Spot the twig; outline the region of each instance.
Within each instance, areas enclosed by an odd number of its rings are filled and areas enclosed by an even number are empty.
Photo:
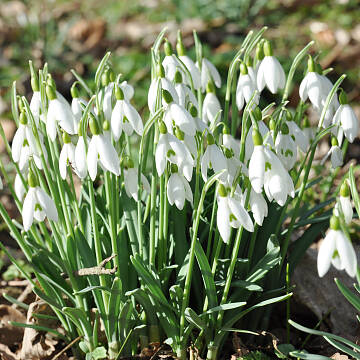
[[[66,346],[58,353],[52,358],[52,360],[56,360],[57,359],[71,347],[77,342],[81,339],[82,339],[83,336],[80,336],[76,338],[72,341]]]

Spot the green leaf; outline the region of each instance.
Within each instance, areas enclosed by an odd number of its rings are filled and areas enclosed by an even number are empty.
[[[246,305],[246,302],[233,302],[235,303],[230,303],[217,306],[208,310],[205,314],[211,314],[216,312],[229,310],[241,307]]]
[[[111,289],[105,286],[95,285],[97,286],[89,286],[85,288],[75,292],[72,293],[75,295],[84,294],[90,292],[94,290],[102,290],[109,294],[111,294]]]
[[[103,73],[108,60],[111,54],[111,52],[107,52],[99,64],[95,74],[95,83],[97,88],[99,88],[100,84],[100,80]]]
[[[91,355],[91,359],[95,360],[107,358],[107,352],[105,348],[106,347],[97,347],[89,354]]]
[[[204,284],[206,293],[209,303],[209,307],[215,307],[218,302],[217,301],[216,289],[214,280],[212,272],[207,258],[201,245],[199,241],[196,241],[195,246],[195,255],[200,269]]]
[[[13,321],[9,321],[10,324],[17,327],[27,328],[31,328],[36,330],[38,331],[42,331],[49,332],[54,334],[60,338],[66,341],[67,341],[67,338],[63,335],[57,331],[53,329],[43,326],[41,326],[34,324],[21,323]]]
[[[201,330],[208,328],[206,322],[201,319],[196,313],[195,311],[190,308],[186,308],[185,311],[185,317],[188,322],[194,325]]]
[[[334,280],[336,284],[340,291],[347,300],[355,307],[357,311],[360,311],[360,298],[350,291],[339,279],[335,278]]]
[[[355,208],[360,219],[360,200],[359,195],[357,189],[355,178],[354,176],[353,165],[351,165],[349,169],[349,175],[351,194],[354,202]]]
[[[275,353],[277,357],[283,359],[287,359],[290,352],[295,350],[295,347],[291,344],[279,344],[275,349]]]
[[[352,357],[356,359],[360,359],[360,353],[358,352],[356,352],[339,342],[326,336],[324,336],[324,339],[331,344],[331,345],[340,350],[340,351],[352,356]]]
[[[320,355],[310,354],[306,352],[302,351],[293,351],[288,354],[296,358],[308,360],[331,360],[331,358],[324,356]]]

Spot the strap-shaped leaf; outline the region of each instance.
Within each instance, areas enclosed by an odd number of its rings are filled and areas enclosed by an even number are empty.
[[[360,311],[360,298],[350,291],[339,279],[335,278],[334,280],[336,284],[340,291],[349,302],[355,307],[357,311]]]
[[[196,313],[195,311],[190,308],[186,308],[185,311],[185,317],[188,322],[194,325],[201,330],[206,329],[207,327],[207,323],[200,318]]]
[[[231,310],[237,308],[242,307],[246,305],[246,302],[233,302],[235,303],[231,303],[220,305],[210,309],[203,314],[210,314],[221,311]]]
[[[325,356],[313,354],[308,353],[304,352],[297,351],[293,351],[289,353],[291,356],[296,358],[308,360],[330,360],[330,358]]]

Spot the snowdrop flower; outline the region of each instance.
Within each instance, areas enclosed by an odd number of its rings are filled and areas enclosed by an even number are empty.
[[[203,92],[206,88],[208,83],[213,81],[215,83],[216,87],[220,88],[221,86],[221,78],[219,73],[215,66],[208,60],[205,58],[202,59],[201,68],[201,87]]]
[[[76,172],[80,179],[84,179],[86,177],[87,173],[87,160],[86,153],[85,140],[80,130],[78,134],[79,135],[77,144],[75,148],[75,152],[74,156]],[[89,139],[87,139],[87,143],[89,143]]]
[[[254,106],[258,105],[260,97],[258,93],[254,94],[257,90],[255,74],[252,68],[248,68],[244,63],[240,63],[240,75],[238,81],[236,92],[236,103],[239,111],[243,108],[245,103],[248,103],[252,98],[254,96],[253,102]],[[251,71],[248,70],[251,69]]]
[[[215,90],[214,86],[212,82],[209,82],[206,88],[206,95],[203,102],[203,110],[202,108],[203,115],[202,119],[204,123],[209,124],[211,128],[212,127],[216,125],[220,120],[221,118],[220,113],[221,115],[221,106],[219,101],[217,97],[216,98]]]
[[[43,189],[38,186],[37,181],[34,175],[30,172],[28,177],[29,189],[27,194],[24,200],[22,212],[24,230],[27,231],[29,230],[33,222],[34,217],[38,221],[44,221],[45,217],[48,217],[49,220],[56,221],[58,220],[58,214],[55,205],[54,201],[50,197]]]
[[[162,90],[165,90],[169,92],[172,98],[175,103],[179,103],[179,98],[175,89],[174,85],[165,77],[165,73],[164,69],[162,65],[158,65],[157,73],[158,77],[151,82],[148,93],[148,106],[151,114],[155,113],[156,109],[158,89],[160,85],[160,93],[163,93]],[[166,103],[163,99],[162,105],[165,107]]]
[[[266,158],[266,166],[264,182],[264,189],[267,197],[269,201],[275,200],[280,206],[284,206],[288,196],[294,198],[295,194],[294,185],[292,179],[276,155],[272,151],[265,147],[264,150]]]
[[[297,146],[292,138],[289,133],[289,129],[286,123],[283,123],[281,130],[278,133],[275,142],[275,148],[277,155],[281,161],[284,166],[286,170],[292,169],[296,162],[297,158]]]
[[[262,194],[257,193],[251,188],[249,201],[250,207],[254,217],[255,222],[260,226],[262,226],[264,218],[268,215],[268,208],[267,203]]]
[[[260,93],[266,85],[271,93],[275,94],[280,89],[284,89],[286,79],[284,71],[281,65],[277,59],[273,55],[272,48],[269,42],[265,40],[264,47],[264,51],[265,57],[261,62],[258,69],[257,74],[257,86]]]
[[[221,237],[224,242],[227,243],[229,242],[231,227],[236,228],[243,226],[247,231],[252,232],[254,231],[254,227],[251,219],[244,207],[239,199],[230,196],[227,191],[223,184],[219,184],[217,200],[218,207],[217,212],[217,226]]]
[[[338,141],[336,137],[332,137],[331,142],[332,146],[328,152],[322,160],[320,164],[323,165],[329,156],[331,156],[331,162],[332,166],[334,169],[343,165],[343,154],[341,149],[338,144]]]
[[[159,130],[160,134],[158,143],[156,148],[155,155],[157,172],[160,177],[164,172],[167,160],[174,164],[176,164],[182,171],[187,180],[190,181],[192,177],[192,173],[194,162],[190,152],[182,142],[178,138],[171,134],[167,132],[167,129],[165,123],[161,121],[159,124]]]
[[[164,46],[165,57],[164,58],[162,62],[162,66],[163,66],[165,71],[165,75],[170,81],[174,81],[176,71],[177,71],[181,72],[183,76],[184,74],[182,68],[181,70],[181,65],[174,55],[172,49],[171,45],[167,39],[165,39]]]
[[[175,203],[176,207],[180,210],[184,208],[185,199],[189,201],[192,206],[193,200],[193,196],[191,188],[189,184],[185,178],[182,174],[178,172],[178,166],[175,164],[171,164],[171,174],[168,181],[167,186],[167,195],[170,205],[173,205]]]
[[[340,126],[346,138],[352,143],[357,135],[359,130],[359,123],[358,119],[350,105],[348,103],[347,97],[344,91],[342,91],[339,97],[340,105],[335,114],[333,120],[333,124]]]
[[[101,133],[95,118],[91,114],[89,123],[91,132],[93,135],[90,141],[88,146],[87,159],[87,165],[90,177],[94,181],[97,175],[97,165],[99,160],[101,166],[106,170],[111,172],[117,176],[121,175],[120,174],[120,170],[119,159],[115,149],[111,143],[108,137]]]
[[[190,57],[186,55],[185,47],[184,46],[182,42],[182,39],[180,31],[178,31],[176,50],[177,50],[177,54],[179,58],[183,63],[185,65],[191,76],[195,91],[196,90],[198,90],[201,86],[201,77],[200,72],[198,68]],[[190,81],[189,81],[186,76],[184,79],[188,85],[190,85]]]
[[[196,128],[192,117],[186,109],[180,105],[174,102],[172,97],[170,93],[166,90],[162,90],[162,95],[166,108],[164,115],[164,122],[166,125],[169,133],[173,133],[173,126],[177,126],[186,134],[190,136],[195,136]]]
[[[272,137],[269,129],[266,125],[261,119],[262,115],[261,116],[261,111],[259,108],[255,108],[254,111],[254,115],[257,120],[258,127],[260,134],[264,140],[264,144],[269,144],[270,148],[274,148],[274,145]],[[253,126],[251,125],[247,134],[245,141],[245,163],[249,160],[253,152],[254,146],[252,135],[253,130]]]
[[[222,141],[223,146],[233,151],[235,157],[238,158],[240,157],[240,145],[239,141],[234,138],[230,133],[229,129],[226,125],[223,130]]]
[[[123,131],[129,136],[135,131],[138,135],[142,136],[143,132],[143,125],[142,120],[139,114],[133,106],[125,99],[124,94],[120,87],[116,86],[115,89],[115,96],[117,100],[111,116],[111,129],[115,140],[117,141],[120,137]]]
[[[180,72],[176,70],[175,77],[175,89],[177,93],[179,100],[179,105],[185,108],[191,103],[197,108],[198,108],[198,103],[196,98],[194,94],[189,87],[182,82],[182,76]]]
[[[29,158],[31,155],[34,159],[36,166],[40,169],[42,169],[42,164],[39,152],[37,149],[36,141],[31,128],[24,112],[21,112],[19,119],[19,127],[16,132],[13,139],[12,144],[12,157],[14,161],[19,164],[20,171],[23,171],[28,165]],[[42,145],[42,149],[44,154],[45,160],[47,159],[47,154],[45,149]],[[40,142],[43,141],[40,133]]]
[[[234,152],[232,150],[225,147],[224,151],[226,162],[225,166],[222,167],[226,169],[226,170],[225,174],[221,177],[220,182],[225,176],[227,180],[222,182],[226,183],[230,188],[232,186],[234,182],[241,173],[242,173],[247,176],[248,176],[248,171],[245,165],[238,158],[234,156]]]
[[[212,167],[215,173],[217,173],[224,169],[226,162],[225,156],[218,146],[215,143],[214,137],[209,133],[207,136],[207,147],[201,159],[201,169],[202,177],[205,183],[207,180],[207,174],[208,168]],[[222,181],[224,181],[224,176],[221,176]]]
[[[308,149],[309,145],[309,140],[308,138],[296,123],[296,122],[290,119],[285,122],[286,126],[287,125],[289,132],[289,134],[294,141],[295,143],[300,149],[303,153],[306,153]]]
[[[22,201],[25,195],[26,191],[25,187],[23,183],[19,174],[16,174],[14,183],[14,187],[15,193],[19,200],[20,201]]]
[[[36,125],[40,124],[39,123],[41,108],[42,104],[41,103],[41,98],[40,91],[34,91],[30,102],[30,108],[31,112],[33,115]]]
[[[76,87],[77,83],[78,82],[76,82],[72,85],[70,93],[71,92],[72,99],[71,108],[74,118],[75,124],[75,128],[77,129],[83,114],[83,107],[86,107],[87,104],[85,100],[84,100],[79,97],[79,93]]]
[[[265,169],[265,165],[266,161],[263,143],[262,137],[259,130],[254,129],[252,132],[252,136],[254,145],[254,149],[251,156],[249,164],[249,177],[252,187],[256,193],[261,193],[264,183]]]
[[[357,263],[357,259],[355,251],[350,241],[340,228],[340,222],[339,218],[333,215],[330,220],[330,229],[322,242],[318,253],[317,266],[319,276],[322,277],[326,274],[329,269],[331,264],[338,270],[345,270],[349,276],[353,277],[356,275]]]
[[[307,139],[309,145],[313,140],[315,137],[316,133],[316,129],[315,129],[312,127],[311,126],[309,120],[307,116],[305,116],[304,119],[303,123],[303,127],[302,131]]]
[[[46,123],[46,130],[49,137],[51,141],[55,140],[57,132],[57,122],[63,130],[69,134],[76,134],[76,131],[74,117],[69,104],[59,100],[55,91],[53,87],[47,84],[46,88],[46,92],[49,100],[49,104]]]
[[[128,197],[132,197],[135,201],[138,201],[138,169],[134,168],[133,160],[129,159],[126,162],[124,169],[124,180],[125,190]],[[142,174],[141,175],[141,184],[144,190],[149,194],[151,193],[150,185],[146,177]]]
[[[344,216],[345,223],[349,225],[352,220],[353,216],[353,209],[350,198],[350,190],[347,181],[344,181],[344,182],[341,187],[340,190],[339,202],[341,206],[341,210]]]
[[[67,171],[67,166],[68,164],[76,168],[75,165],[75,148],[74,144],[72,144],[70,136],[66,133],[64,131],[63,136],[63,140],[64,144],[60,153],[59,160],[59,168],[61,177],[64,181],[66,179]]]
[[[263,42],[261,40],[257,45],[255,54],[255,58],[256,64],[254,69],[254,73],[257,78],[257,73],[261,63],[264,58],[265,55],[264,54]]]

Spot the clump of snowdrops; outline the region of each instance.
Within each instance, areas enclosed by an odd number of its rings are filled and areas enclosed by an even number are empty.
[[[71,105],[57,90],[47,65],[37,71],[30,62],[32,97],[30,102],[16,93],[16,83],[12,89],[12,112],[18,128],[11,145],[5,144],[16,170],[15,184],[11,182],[4,166],[0,164],[4,178],[22,215],[22,224],[11,219],[1,203],[0,213],[34,270],[34,279],[24,272],[36,295],[48,303],[61,323],[67,342],[81,336],[79,347],[87,359],[114,358],[137,353],[148,344],[167,342],[179,358],[185,359],[189,349],[208,359],[216,359],[231,331],[250,332],[268,327],[272,305],[291,296],[289,278],[302,255],[319,234],[330,225],[331,229],[320,250],[319,273],[323,276],[331,262],[354,277],[356,262],[349,237],[339,235],[339,229],[350,217],[347,206],[340,200],[333,216],[328,206],[336,199],[331,198],[312,208],[302,200],[307,189],[324,178],[309,179],[317,145],[323,137],[332,137],[329,154],[333,168],[341,166],[348,141],[352,142],[357,134],[358,122],[340,86],[344,75],[333,85],[315,59],[307,54],[312,42],[297,55],[286,76],[269,41],[262,38],[265,28],[257,33],[249,32],[229,66],[224,105],[216,95],[223,82],[211,60],[204,57],[201,43],[194,32],[196,60],[188,56],[179,31],[175,52],[162,31],[151,50],[151,83],[148,94],[148,115],[141,116],[133,103],[134,87],[112,71],[110,53],[106,54],[98,66],[93,89],[74,70],[75,81],[71,88]],[[297,108],[290,108],[287,101],[295,71],[304,72],[304,78],[300,85],[300,100]],[[309,105],[318,112],[318,125],[312,129],[305,114]],[[263,94],[274,94],[275,102],[267,103]],[[325,161],[324,173],[333,172]],[[298,233],[297,240],[291,241],[294,230]],[[22,270],[20,264],[9,254],[13,262]]]

